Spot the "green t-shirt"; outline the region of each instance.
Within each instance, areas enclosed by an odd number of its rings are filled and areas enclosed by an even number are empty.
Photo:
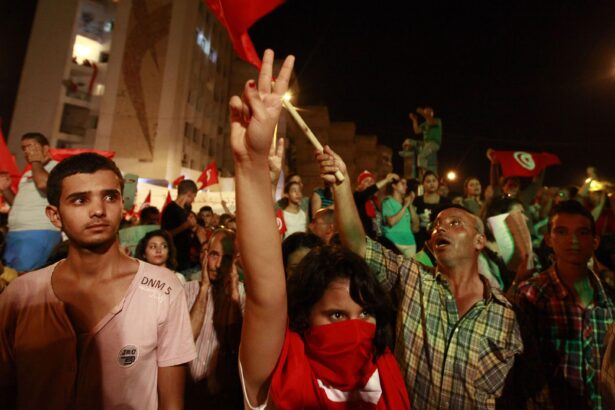
[[[415,245],[416,243],[411,227],[411,215],[407,208],[406,208],[400,221],[392,227],[385,224],[383,227],[383,232],[385,237],[394,243],[400,245]],[[402,209],[402,204],[391,197],[387,197],[382,204],[382,209],[383,221],[386,221],[386,218],[396,214]]]
[[[432,125],[426,121],[421,124],[420,127],[423,133],[423,138],[424,142],[432,142],[440,146],[442,141],[442,123],[439,118],[435,118],[436,124]]]

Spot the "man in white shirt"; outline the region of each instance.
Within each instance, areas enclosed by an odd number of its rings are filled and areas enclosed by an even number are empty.
[[[51,158],[49,142],[46,137],[39,133],[27,133],[21,137],[21,147],[29,167],[20,179],[18,193],[14,194],[10,187],[10,178],[7,173],[0,175],[0,188],[7,202],[11,204],[8,222],[9,232],[6,239],[6,248],[4,258],[7,264],[20,272],[28,272],[44,265],[54,248],[61,240],[60,230],[53,226],[45,214],[47,203],[46,193],[48,174],[58,163]]]

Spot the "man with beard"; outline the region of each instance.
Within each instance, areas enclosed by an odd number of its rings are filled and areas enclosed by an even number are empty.
[[[189,281],[185,286],[194,339],[197,349],[197,358],[190,363],[191,383],[187,383],[186,408],[229,409],[243,409],[242,392],[238,372],[237,361],[245,299],[245,293],[243,285],[239,280],[235,264],[238,255],[235,246],[235,234],[232,230],[221,228],[212,233],[210,240],[202,245],[200,257],[201,261],[201,281]]]
[[[181,272],[198,264],[198,258],[193,258],[191,254],[191,250],[194,244],[198,244],[194,231],[197,225],[197,218],[190,212],[191,206],[195,199],[198,191],[196,183],[191,180],[182,180],[179,184],[177,190],[177,198],[166,206],[162,212],[161,221],[161,228],[169,232],[172,237],[177,253],[177,270]]]
[[[123,208],[123,180],[120,171],[112,161],[96,154],[88,153],[68,158],[56,166],[49,175],[47,186],[48,205],[46,211],[49,220],[69,238],[67,258],[41,270],[24,275],[15,280],[0,299],[0,408],[90,408],[179,409],[183,406],[184,365],[196,357],[184,292],[175,276],[168,270],[137,261],[121,252],[117,235]]]

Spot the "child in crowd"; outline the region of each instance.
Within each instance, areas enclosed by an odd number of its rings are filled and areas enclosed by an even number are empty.
[[[293,56],[286,59],[274,84],[272,85],[273,51],[267,50],[264,55],[258,82],[248,81],[242,98],[235,96],[231,99],[231,143],[235,161],[238,231],[238,240],[245,266],[247,296],[239,357],[245,398],[249,408],[265,408],[272,405],[279,409],[315,408],[349,408],[406,409],[410,407],[407,393],[398,367],[385,342],[385,332],[388,316],[384,294],[360,257],[339,247],[320,247],[313,250],[304,258],[286,285],[279,235],[274,218],[267,158],[293,65]]]

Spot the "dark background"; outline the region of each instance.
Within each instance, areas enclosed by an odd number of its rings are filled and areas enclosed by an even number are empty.
[[[431,105],[443,122],[444,135],[440,158],[441,169],[458,168],[462,180],[469,175],[479,175],[485,184],[488,176],[487,148],[554,152],[563,164],[548,169],[545,182],[549,184],[581,184],[587,165],[596,165],[602,175],[615,178],[615,23],[615,3],[607,1],[575,2],[558,1],[376,2],[302,0],[288,2],[255,24],[250,32],[258,52],[269,46],[280,56],[289,53],[297,55],[296,67],[301,87],[300,104],[328,104],[332,120],[349,120],[357,123],[359,134],[377,134],[380,141],[398,151],[404,138],[412,134],[408,113],[418,106]],[[401,160],[395,155],[395,169],[401,171]]]
[[[249,32],[259,53],[267,47],[273,48],[280,57],[291,52],[297,56],[296,66],[301,88],[298,105],[327,104],[333,121],[355,121],[358,134],[376,134],[381,142],[398,151],[404,138],[411,136],[411,125],[407,114],[418,106],[431,105],[443,122],[444,133],[440,159],[441,169],[457,168],[462,179],[469,175],[479,175],[483,183],[487,183],[488,163],[484,155],[487,148],[554,152],[561,158],[563,165],[548,168],[546,184],[581,184],[587,165],[596,165],[603,176],[615,178],[615,23],[615,3],[611,1],[486,1],[364,2],[340,0],[291,0],[257,22]],[[7,134],[35,7],[36,0],[2,1],[0,32],[0,114],[4,119],[2,131]],[[401,160],[394,154],[394,167],[401,173]]]

